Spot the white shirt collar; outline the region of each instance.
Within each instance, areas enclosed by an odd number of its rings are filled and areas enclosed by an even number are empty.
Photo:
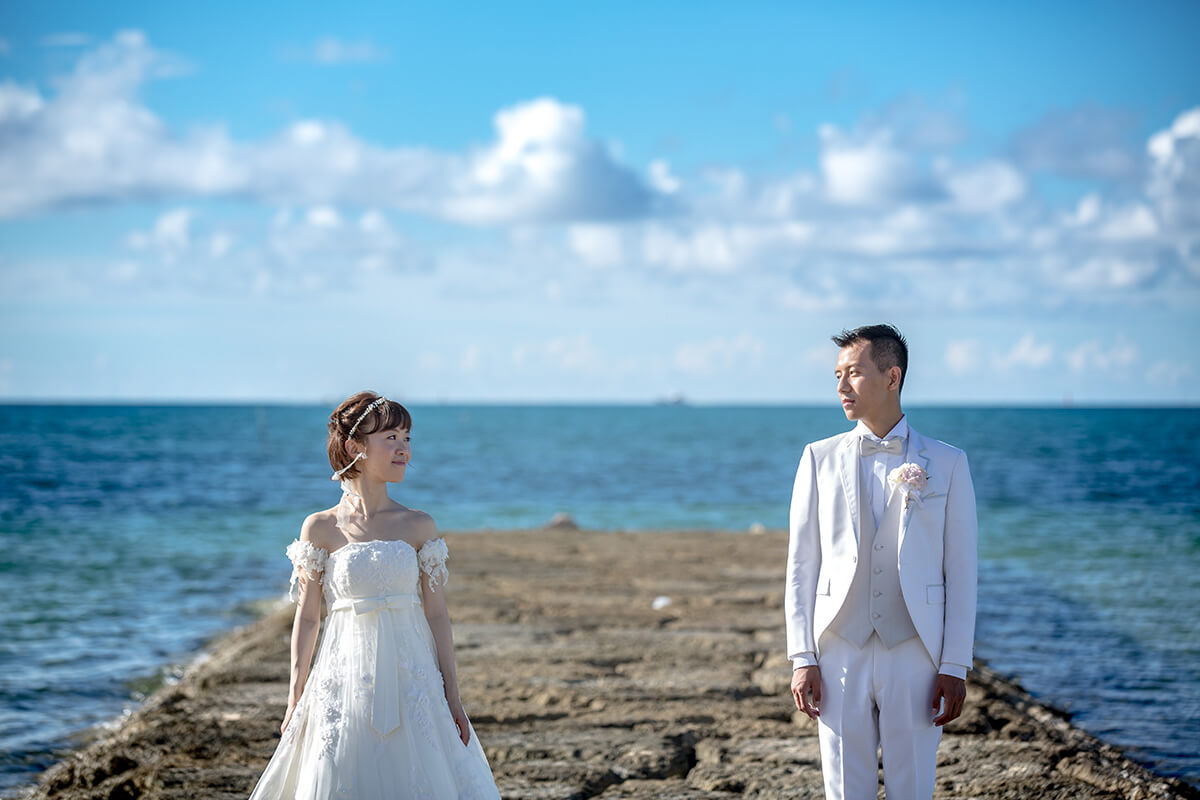
[[[903,415],[896,425],[882,438],[897,438],[906,439],[909,431],[906,415]],[[881,441],[866,425],[862,420],[859,420],[854,430],[854,434],[868,437],[877,441]]]

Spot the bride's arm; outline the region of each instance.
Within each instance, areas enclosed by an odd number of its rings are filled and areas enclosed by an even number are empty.
[[[424,612],[435,641],[437,661],[443,679],[445,695],[464,745],[469,742],[470,734],[469,724],[460,698],[456,674],[453,637],[445,593],[446,574],[443,559],[433,567],[432,572],[426,568],[430,561],[422,558],[421,587]],[[428,543],[436,537],[436,529],[433,520],[426,515],[427,529],[422,537]],[[442,543],[434,541],[428,546],[435,547]],[[426,550],[423,544],[420,549]]]
[[[303,692],[307,679],[320,628],[321,584],[315,581],[300,579],[300,594],[292,629],[291,646],[289,698],[289,710],[295,706]]]
[[[302,569],[298,581],[298,599],[292,630],[290,649],[290,675],[288,705],[281,729],[285,729],[304,690],[309,673],[312,659],[319,632],[322,591],[321,581],[306,576]],[[301,534],[301,541],[312,542],[313,517],[309,517],[304,523]]]

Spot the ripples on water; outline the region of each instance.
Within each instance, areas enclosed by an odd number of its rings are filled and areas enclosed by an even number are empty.
[[[163,665],[184,661],[204,640],[251,617],[252,603],[285,590],[288,567],[281,554],[307,512],[337,501],[324,458],[324,407],[0,407],[0,578],[12,606],[0,622],[0,790],[30,779],[87,727],[114,717],[162,678]],[[909,417],[916,428],[968,451],[981,510],[981,578],[977,652],[1042,698],[1071,710],[1077,723],[1168,773],[1200,783],[1200,642],[1194,610],[1200,602],[1200,474],[1189,457],[1200,430],[1198,411],[915,409]],[[840,409],[773,408],[416,406],[413,466],[396,499],[431,512],[443,529],[497,529],[541,525],[556,511],[567,510],[585,527],[625,529],[784,527],[795,463],[805,442],[846,429]]]

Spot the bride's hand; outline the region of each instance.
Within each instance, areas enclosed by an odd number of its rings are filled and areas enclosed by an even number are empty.
[[[470,738],[470,730],[469,721],[461,703],[453,703],[451,707],[452,716],[459,733],[459,736],[465,746],[469,744]]]
[[[296,707],[295,703],[289,703],[287,710],[280,729],[282,734],[286,729],[292,717]]]

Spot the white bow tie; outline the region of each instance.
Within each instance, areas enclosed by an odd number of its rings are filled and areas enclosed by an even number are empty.
[[[885,453],[893,455],[898,455],[903,452],[904,440],[899,437],[890,437],[881,441],[864,435],[860,440],[860,452],[863,457],[870,456],[880,453]]]

